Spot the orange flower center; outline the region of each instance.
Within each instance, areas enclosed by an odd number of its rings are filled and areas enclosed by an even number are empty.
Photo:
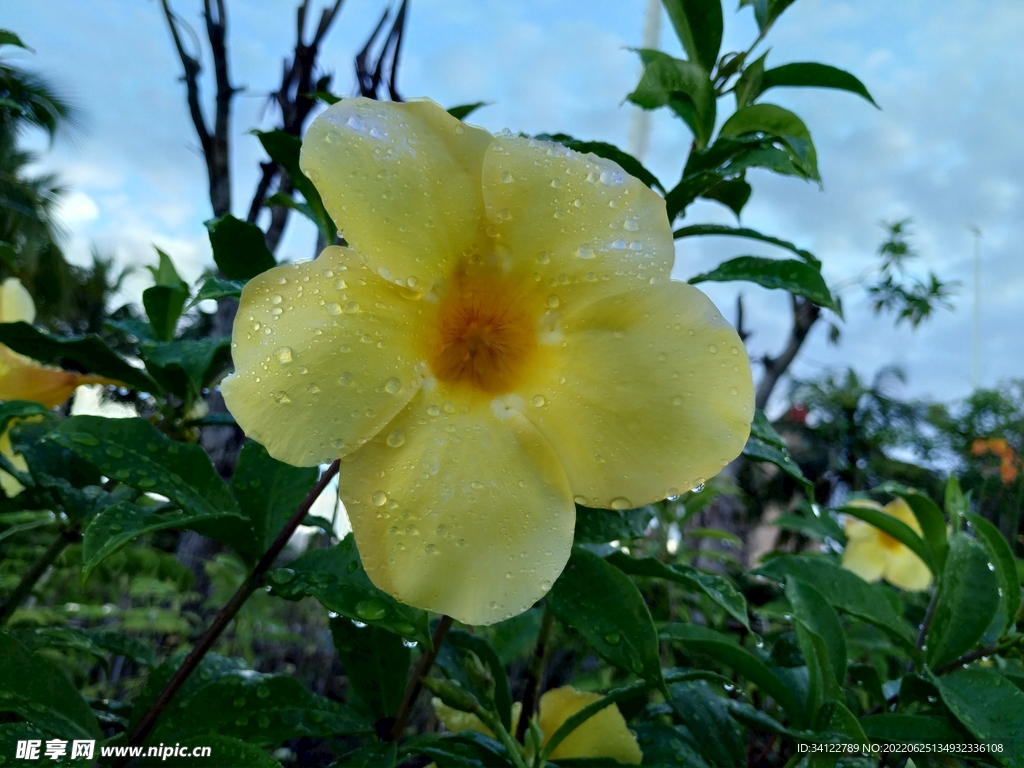
[[[898,540],[887,533],[880,530],[878,532],[878,541],[880,546],[886,550],[893,551],[903,546]]]
[[[512,390],[521,379],[537,347],[537,321],[540,314],[516,281],[505,279],[489,271],[472,274],[463,269],[456,274],[454,282],[441,299],[428,352],[428,358],[432,371],[439,381],[449,384],[459,384],[489,395],[501,394]]]

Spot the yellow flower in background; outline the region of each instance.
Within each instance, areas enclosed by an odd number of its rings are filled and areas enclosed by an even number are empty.
[[[1022,463],[1012,446],[1003,438],[996,438],[990,439],[978,438],[971,444],[971,453],[975,456],[981,456],[987,453],[991,453],[1000,459],[1000,465],[998,469],[1001,481],[1005,484],[1013,483],[1018,477],[1018,468]]]
[[[551,760],[579,758],[611,758],[626,764],[641,764],[642,753],[633,734],[628,728],[618,706],[613,703],[587,720],[556,747],[550,756]],[[567,686],[547,691],[540,697],[537,723],[544,736],[542,746],[546,745],[548,740],[566,720],[584,707],[602,698],[599,694],[579,691]],[[474,715],[452,709],[436,698],[431,700],[438,717],[450,732],[472,730],[494,737],[493,733]],[[521,712],[521,704],[517,702],[513,705],[513,733]]]
[[[334,105],[313,122],[303,143],[301,162],[350,246],[327,248],[315,261],[279,266],[252,279],[244,289],[233,332],[234,373],[221,388],[229,408],[246,433],[280,460],[305,467],[343,457],[340,487],[364,567],[375,585],[406,603],[481,625],[524,611],[545,594],[564,567],[572,544],[576,503],[622,510],[682,493],[715,474],[742,450],[753,412],[751,371],[742,342],[708,299],[694,287],[669,280],[675,249],[663,199],[611,162],[545,142],[491,133],[461,123],[430,100],[398,104],[351,98]]]
[[[77,387],[83,384],[109,384],[116,383],[102,377],[85,375],[42,365],[0,344],[0,401],[13,400],[23,400],[37,402],[51,408],[64,403]],[[7,278],[0,286],[0,323],[22,322],[31,323],[35,320],[35,307],[31,296],[17,278]]]
[[[842,559],[842,566],[869,582],[876,582],[883,578],[891,584],[907,590],[922,590],[928,587],[932,579],[931,572],[922,560],[910,549],[888,534],[864,521],[849,517],[844,525],[848,541]],[[896,499],[885,506],[866,500],[854,500],[851,504],[879,510],[891,515],[907,525],[921,536],[922,530],[907,502],[902,499]]]
[[[42,365],[0,344],[0,401],[13,400],[23,400],[37,402],[48,407],[60,406],[80,384],[102,383],[106,384],[115,383],[101,377],[88,376]],[[35,320],[36,309],[31,296],[18,279],[11,277],[0,283],[0,323],[22,322],[31,323]],[[21,471],[27,471],[28,467],[23,457],[13,451],[8,430],[13,423],[0,436],[0,453],[8,459],[14,467]],[[0,469],[0,486],[9,498],[20,493],[25,487],[13,476]]]

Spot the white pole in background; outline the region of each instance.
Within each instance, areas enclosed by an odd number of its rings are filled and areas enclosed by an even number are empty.
[[[642,162],[648,150],[651,128],[651,116],[649,112],[638,107],[634,107],[630,126],[629,139],[629,149],[631,154]],[[648,0],[643,33],[642,48],[657,49],[660,41],[661,7],[661,0]]]
[[[974,296],[973,319],[972,348],[972,364],[971,383],[972,391],[976,391],[979,387],[980,381],[980,291],[981,271],[980,244],[982,233],[979,227],[973,226],[968,228],[974,236]]]

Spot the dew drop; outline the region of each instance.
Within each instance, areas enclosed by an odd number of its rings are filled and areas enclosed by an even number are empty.
[[[427,544],[424,549],[425,553],[429,555],[437,554],[437,549],[436,545],[432,544]]]
[[[373,494],[371,500],[372,504],[376,507],[380,507],[384,505],[388,500],[388,496],[386,492],[379,490]]]
[[[533,397],[531,403],[536,407],[543,407],[546,402],[545,398],[541,395],[538,394]]]
[[[344,305],[343,309],[346,314],[354,314],[360,311],[360,307],[359,303],[355,301],[349,301]]]
[[[392,377],[387,380],[384,387],[386,392],[393,395],[398,393],[401,391],[402,387],[401,381],[397,377]]]
[[[464,126],[460,124],[455,127],[455,132],[457,135],[461,135],[465,134],[465,130]]]
[[[716,345],[712,344],[713,345],[709,345],[708,349],[711,354],[715,354],[719,351]]]
[[[284,364],[290,364],[293,360],[293,354],[291,348],[287,347],[282,347],[277,352],[277,358],[279,363]]]
[[[89,433],[75,433],[71,438],[73,441],[81,445],[92,447],[99,446],[99,439]]]
[[[388,610],[387,606],[382,602],[375,600],[367,600],[356,603],[355,610],[356,614],[362,619],[366,621],[378,620],[382,618],[387,614]]]
[[[586,505],[587,501],[587,498],[581,495],[575,495],[574,500],[575,504],[582,505]]]
[[[554,178],[550,183],[551,187],[556,189],[560,187],[561,185],[561,180],[558,178]]]
[[[277,305],[281,304],[283,300],[282,295],[276,294],[271,297],[272,304]]]
[[[680,406],[684,404],[684,399],[682,395],[678,395],[672,398],[672,404],[675,406]]]
[[[513,182],[513,177],[512,172],[506,171],[502,173],[501,178],[502,182],[507,184]]]
[[[286,392],[282,391],[277,391],[273,396],[275,401],[280,404],[287,404],[291,402],[291,399]]]
[[[333,316],[337,316],[342,314],[342,308],[340,304],[336,302],[330,302],[326,304],[325,308],[328,314]]]
[[[577,256],[582,259],[587,260],[594,258],[595,253],[592,247],[588,244],[584,244],[579,246],[577,250]]]
[[[349,372],[343,372],[338,378],[338,383],[342,386],[347,387],[352,384],[352,374]]]
[[[560,300],[558,296],[552,293],[547,299],[547,304],[548,308],[553,309],[557,308],[560,304]]]
[[[401,428],[394,428],[387,438],[387,443],[389,447],[397,448],[403,445],[405,441],[405,431]]]
[[[611,508],[620,511],[630,509],[632,505],[628,499],[624,497],[616,497],[611,502]]]
[[[621,641],[621,635],[617,633],[608,633],[604,638],[607,643],[611,645],[618,645]]]
[[[443,407],[444,411],[449,414],[455,413],[455,408],[454,404],[450,402],[446,402]]]

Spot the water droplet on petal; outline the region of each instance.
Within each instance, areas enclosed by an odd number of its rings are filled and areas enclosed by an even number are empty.
[[[639,227],[638,223],[636,218],[626,218],[623,224],[623,228],[628,231],[632,232],[637,231]]]
[[[538,394],[533,397],[531,403],[536,407],[543,407],[546,402],[545,398],[541,395]]]
[[[402,388],[401,381],[395,377],[391,377],[385,384],[385,391],[390,394],[396,394],[400,392]]]
[[[402,446],[405,441],[405,431],[401,428],[394,428],[388,436],[387,443],[390,447],[396,448]]]
[[[588,244],[584,244],[579,246],[577,250],[577,256],[582,259],[587,260],[594,258],[594,251],[592,247]]]
[[[621,635],[617,633],[608,633],[604,638],[607,643],[611,645],[618,645],[621,641]]]
[[[342,308],[340,304],[336,302],[330,302],[326,304],[325,308],[328,314],[335,316],[342,314]]]
[[[715,354],[719,351],[716,345],[712,344],[713,345],[709,345],[708,349],[711,354]]]
[[[282,364],[288,364],[292,362],[293,358],[293,354],[291,348],[287,347],[281,347],[277,353],[277,359]]]
[[[610,503],[612,509],[620,511],[630,509],[632,505],[628,499],[624,497],[616,497]]]
[[[386,503],[388,499],[388,495],[385,491],[379,490],[372,495],[371,501],[374,506],[378,507],[382,506]]]
[[[512,172],[506,171],[501,174],[501,179],[503,183],[510,183],[513,181],[513,177]]]
[[[547,299],[547,306],[551,309],[555,309],[560,305],[560,301],[558,296],[552,293]]]

